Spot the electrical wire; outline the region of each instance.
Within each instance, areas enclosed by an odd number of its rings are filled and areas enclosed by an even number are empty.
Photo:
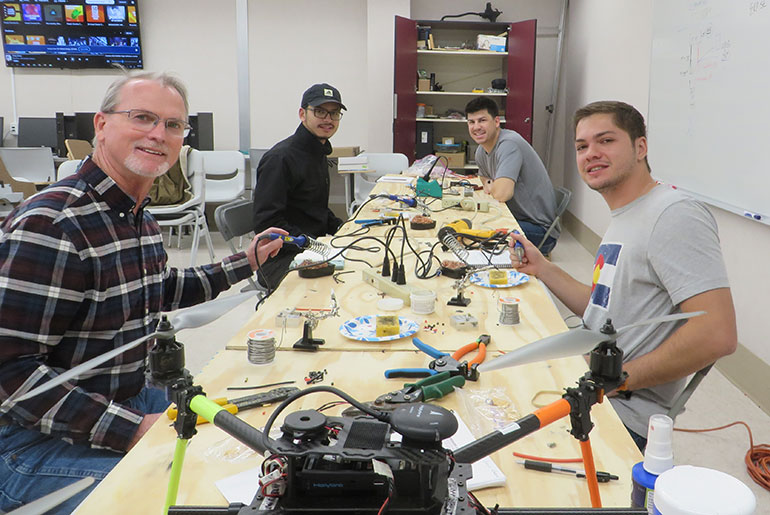
[[[696,433],[716,431],[728,428],[737,425],[743,425],[748,432],[749,440],[749,448],[744,458],[748,473],[754,481],[756,483],[766,490],[770,491],[770,445],[764,444],[755,445],[750,427],[744,421],[736,421],[725,425],[713,428],[697,429],[681,428],[675,427],[674,430],[683,432]]]
[[[277,453],[270,444],[268,437],[273,424],[281,412],[290,404],[296,400],[311,393],[322,392],[332,393],[345,400],[353,406],[366,414],[370,415],[376,419],[388,423],[389,415],[374,409],[358,401],[344,392],[331,386],[320,385],[318,386],[310,387],[291,395],[277,406],[268,419],[261,434],[263,448],[264,447],[274,453]]]
[[[532,455],[524,454],[516,452],[512,452],[513,456],[524,459],[548,462],[555,463],[578,463],[583,461],[582,457],[576,458],[552,458],[540,457]]]

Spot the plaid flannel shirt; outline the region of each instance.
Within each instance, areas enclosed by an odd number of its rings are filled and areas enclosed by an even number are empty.
[[[0,415],[2,419],[74,443],[89,444],[93,447],[126,450],[144,414],[120,404],[139,393],[145,384],[144,374],[147,345],[135,348],[69,382],[22,402],[14,401],[16,396],[83,362],[154,331],[162,312],[193,305],[210,299],[252,273],[244,252],[231,256],[220,263],[179,270],[168,267],[159,226],[151,214],[142,209],[134,216],[135,201],[121,190],[92,160],[84,162],[77,174],[48,187],[17,208],[0,227]]]

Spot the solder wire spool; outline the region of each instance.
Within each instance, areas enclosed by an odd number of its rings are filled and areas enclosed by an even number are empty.
[[[513,297],[501,297],[499,300],[499,323],[502,325],[514,325],[520,323],[519,307],[520,299]]]
[[[249,332],[247,336],[247,356],[250,363],[257,364],[264,364],[271,363],[275,357],[275,336],[273,330],[263,329],[257,329]]]

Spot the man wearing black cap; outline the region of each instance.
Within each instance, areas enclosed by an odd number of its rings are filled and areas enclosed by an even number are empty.
[[[253,195],[254,227],[257,233],[269,227],[279,227],[285,229],[291,236],[306,235],[314,238],[335,232],[343,222],[328,207],[330,183],[327,157],[333,150],[328,140],[336,133],[345,107],[338,90],[329,84],[323,83],[313,85],[303,93],[299,115],[301,123],[293,135],[275,145],[260,160],[257,170],[257,182]],[[284,245],[280,253],[262,265],[259,272],[259,282],[270,289],[277,287],[300,249],[291,245]]]

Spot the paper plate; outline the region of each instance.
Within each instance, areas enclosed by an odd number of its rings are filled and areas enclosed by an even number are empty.
[[[379,342],[395,340],[412,335],[418,331],[419,327],[417,323],[404,317],[398,317],[400,330],[399,335],[394,335],[378,337],[376,334],[376,315],[365,315],[347,321],[342,324],[339,329],[341,334],[348,338],[360,341]]]
[[[477,272],[473,273],[470,278],[470,282],[480,286],[492,288],[506,288],[516,286],[528,282],[530,276],[515,270],[507,270],[508,280],[507,284],[491,284],[489,281],[489,271]]]

